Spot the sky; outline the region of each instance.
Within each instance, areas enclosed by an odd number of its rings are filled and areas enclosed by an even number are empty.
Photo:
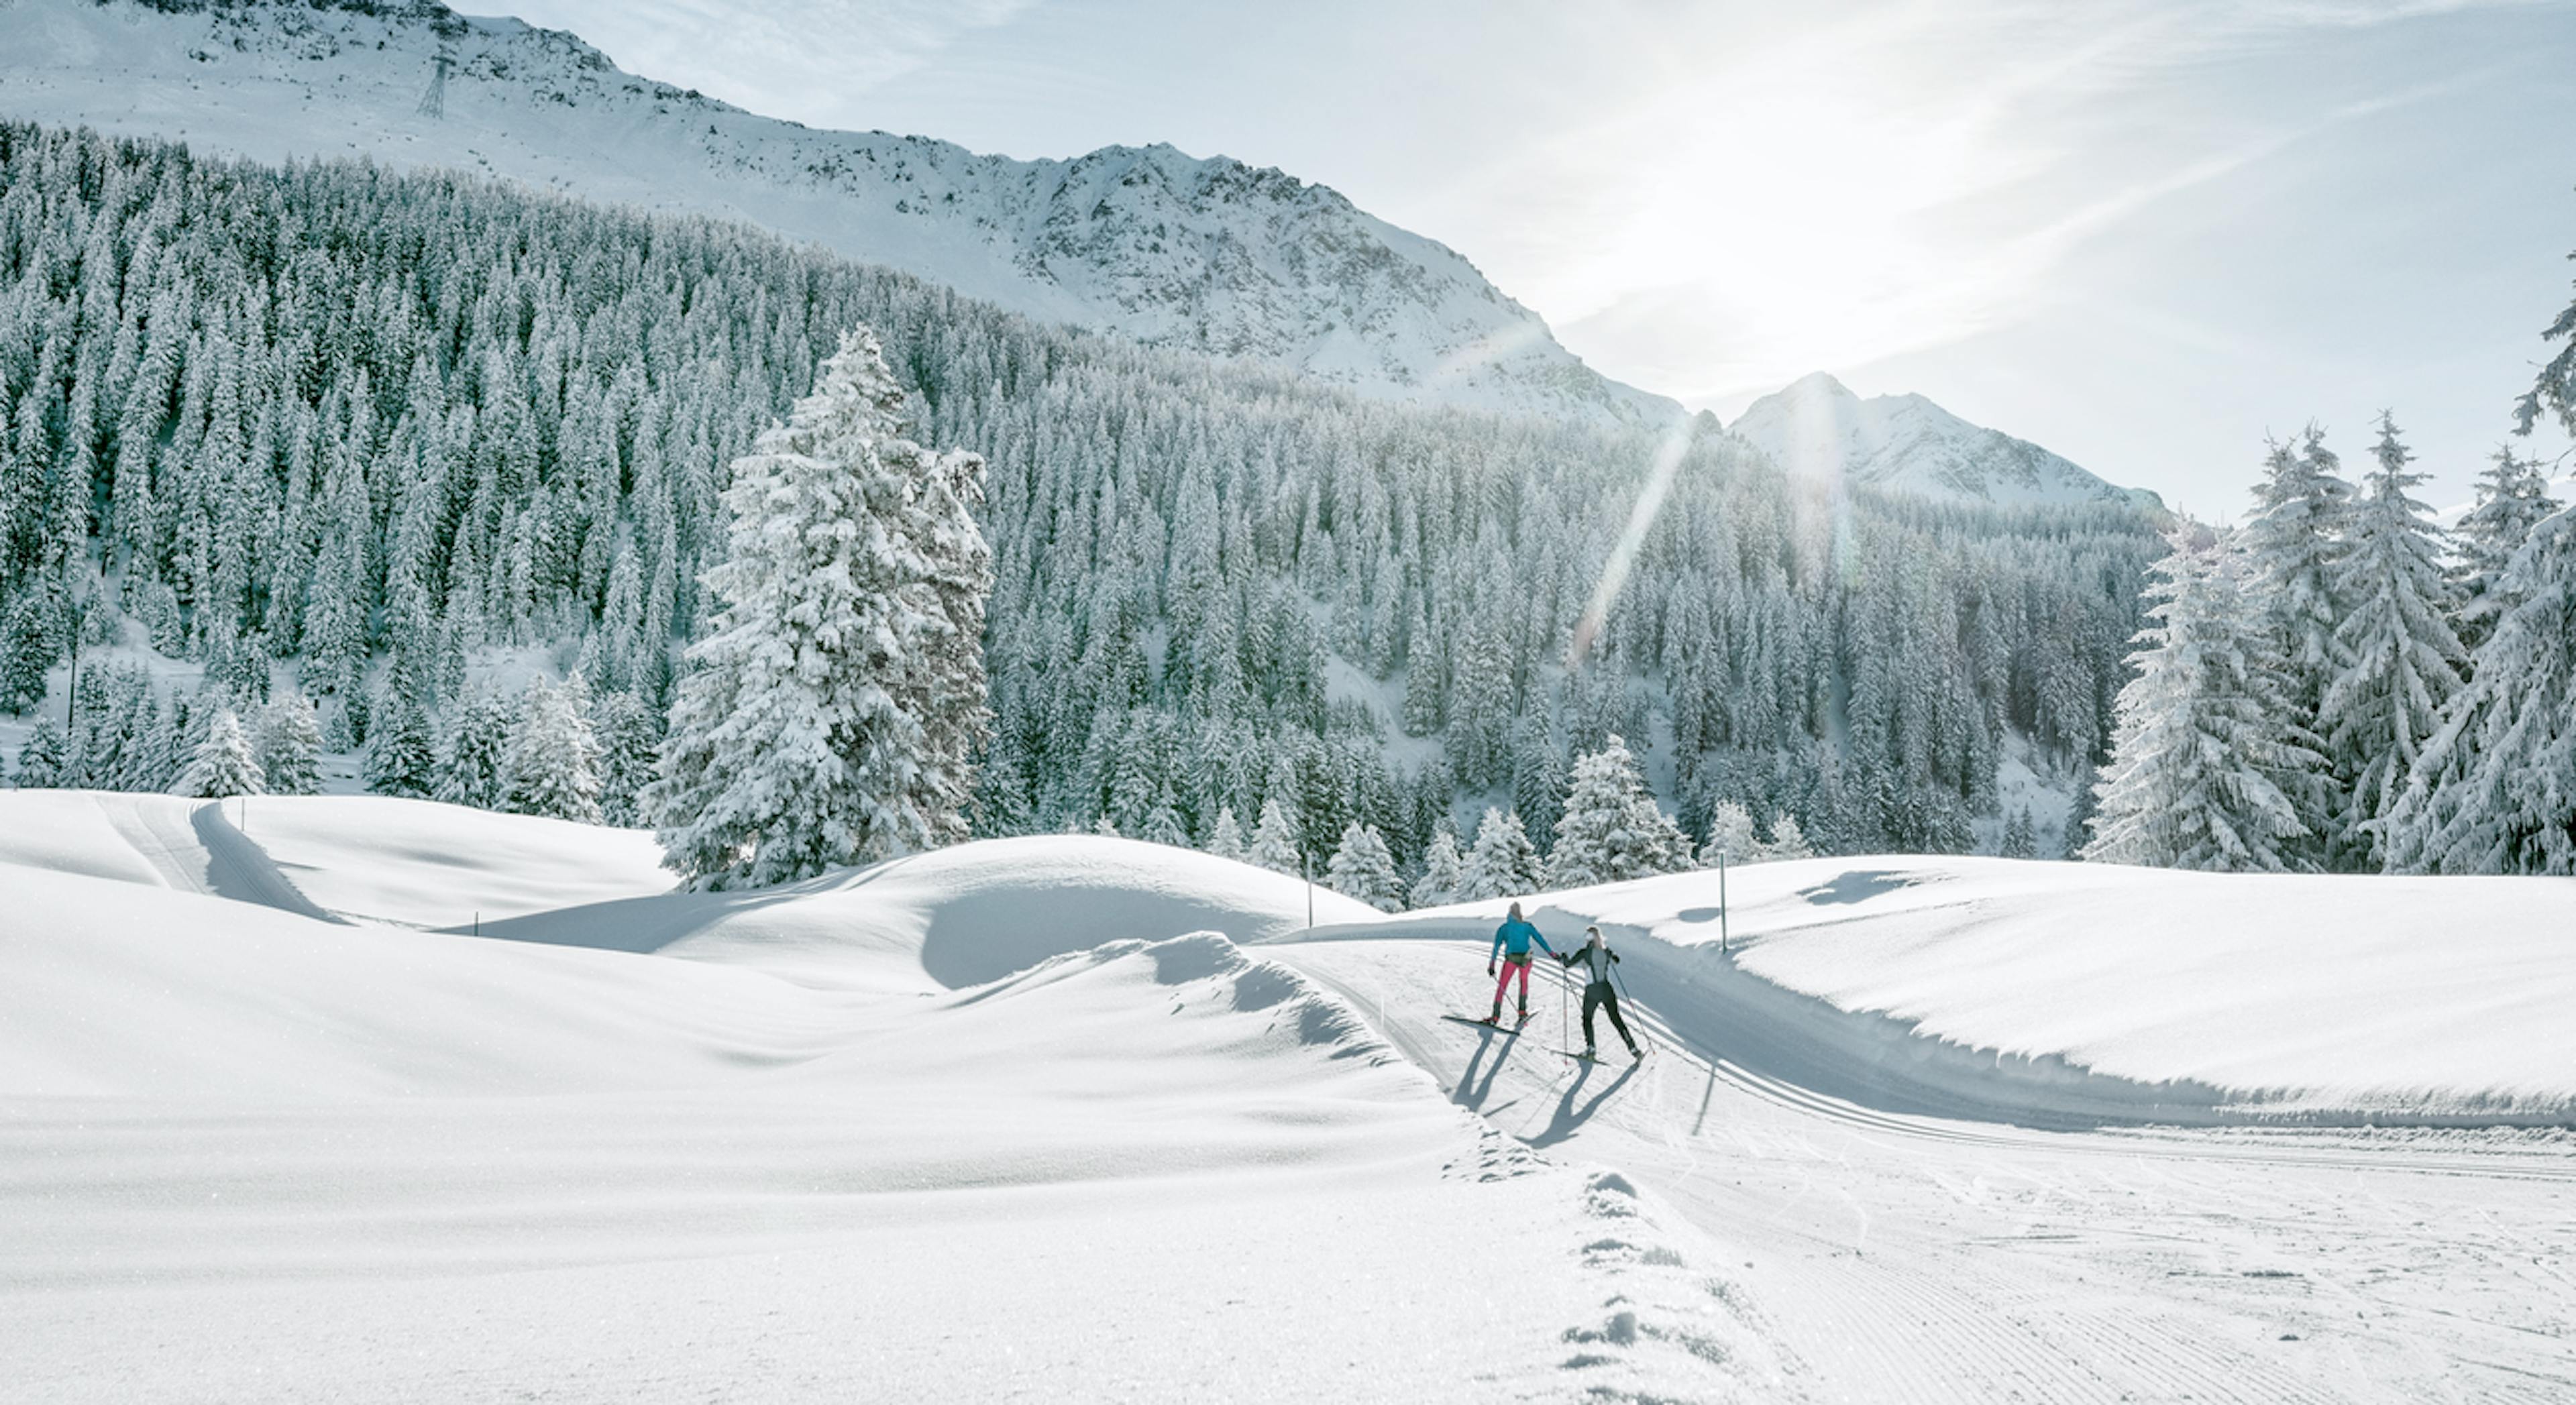
[[[2266,439],[2316,422],[2356,468],[2385,409],[2417,452],[2436,506],[2463,501],[2545,351],[2540,333],[2576,289],[2576,0],[2159,0],[1735,3],[1730,0],[1316,0],[1218,5],[1159,0],[511,0],[525,19],[578,32],[626,68],[809,125],[924,134],[1023,159],[1166,141],[1196,156],[1223,154],[1337,188],[1373,214],[1453,246],[1601,372],[1730,418],[1756,396],[1823,369],[1864,395],[1915,392],[2206,517],[2239,518]]]

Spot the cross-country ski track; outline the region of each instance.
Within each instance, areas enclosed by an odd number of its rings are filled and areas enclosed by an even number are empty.
[[[2566,1323],[2576,1300],[2576,1161],[2566,1140],[2475,1130],[2408,1136],[2323,1129],[2039,1131],[1881,1111],[1749,1071],[1726,1026],[1678,1029],[1658,1015],[1650,978],[1638,977],[1631,1021],[1658,1048],[1640,1065],[1613,1051],[1588,1069],[1438,1020],[1438,1005],[1487,993],[1481,943],[1388,937],[1318,941],[1259,949],[1341,993],[1397,1047],[1505,1133],[1557,1156],[1621,1167],[1743,1258],[1740,1276],[1765,1319],[1819,1376],[1824,1397],[1857,1401],[2298,1401],[2576,1398],[2576,1341]],[[1561,990],[1550,989],[1532,1027],[1554,1035]]]

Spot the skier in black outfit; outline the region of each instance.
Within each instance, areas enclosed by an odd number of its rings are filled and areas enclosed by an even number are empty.
[[[1587,980],[1582,1003],[1582,1024],[1585,1042],[1583,1057],[1590,1058],[1595,1054],[1594,1018],[1596,1010],[1606,1007],[1610,1023],[1625,1043],[1632,1058],[1641,1059],[1644,1053],[1624,1022],[1611,972],[1620,958],[1606,943],[1598,927],[1587,927],[1587,941],[1583,947],[1559,955],[1560,963],[1569,968],[1578,961],[1587,966]]]

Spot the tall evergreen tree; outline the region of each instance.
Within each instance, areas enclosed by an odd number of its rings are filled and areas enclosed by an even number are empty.
[[[1386,843],[1376,828],[1354,821],[1345,828],[1326,869],[1326,883],[1335,891],[1386,913],[1403,909],[1402,885]]]
[[[371,793],[412,798],[428,798],[438,793],[439,775],[436,735],[430,715],[414,695],[398,691],[390,694],[377,709],[362,763],[362,780]]]
[[[2138,634],[2137,674],[2119,695],[2110,765],[2099,782],[2095,835],[2083,856],[2096,861],[2211,870],[2279,870],[2304,866],[2294,843],[2308,834],[2298,808],[2281,782],[2312,772],[2321,762],[2290,723],[2282,685],[2266,666],[2261,628],[2246,597],[2247,562],[2235,547],[2187,523],[2171,535],[2172,553],[2154,567],[2149,626]]]
[[[2498,587],[2505,570],[2536,524],[2562,507],[2550,494],[2539,462],[2522,457],[2510,446],[2499,446],[2477,484],[2475,504],[2452,533],[2458,556],[2452,577],[2458,602],[2458,633],[2463,646],[2473,649],[2491,633],[2496,618],[2516,602]]]
[[[2365,494],[2350,518],[2350,537],[2337,568],[2336,592],[2348,611],[2337,627],[2336,648],[2345,662],[2321,699],[2320,727],[2341,788],[2349,797],[2343,825],[2345,848],[2377,869],[2381,857],[2376,828],[2436,724],[2440,709],[2459,688],[2466,657],[2445,616],[2450,594],[2442,573],[2440,536],[2426,507],[2408,494],[2427,477],[2408,467],[2413,458],[2385,413]]]
[[[1410,905],[1417,908],[1444,906],[1462,900],[1466,883],[1465,863],[1453,828],[1444,819],[1437,827],[1425,850],[1422,871],[1411,886]]]
[[[263,794],[265,789],[258,763],[237,715],[228,707],[215,708],[206,736],[197,746],[188,765],[171,787],[176,795],[205,798]]]
[[[1248,860],[1248,852],[1240,826],[1230,805],[1220,809],[1205,848],[1207,852],[1216,857],[1240,862]]]
[[[1754,822],[1749,811],[1742,805],[1732,800],[1722,800],[1711,808],[1708,821],[1708,834],[1700,850],[1698,862],[1702,868],[1715,868],[1722,864],[1742,864],[1752,860],[1758,847]]]
[[[2248,643],[2277,680],[2284,723],[2312,737],[2322,735],[2321,708],[2326,689],[2350,662],[2338,634],[2347,606],[2337,592],[2353,508],[2353,487],[2341,476],[2339,459],[2324,445],[2322,430],[2311,424],[2295,444],[2273,443],[2267,456],[2264,476],[2255,489],[2256,510],[2238,534],[2249,588],[2265,629],[2260,641]],[[2285,776],[2285,793],[2304,833],[2293,850],[2308,863],[2325,861],[2344,818],[2345,803],[2329,767]]]
[[[319,754],[321,747],[320,727],[313,704],[303,693],[291,690],[275,697],[260,713],[254,746],[266,793],[284,795],[311,795],[321,793]]]
[[[1247,857],[1249,862],[1274,871],[1295,876],[1303,871],[1298,838],[1294,823],[1278,797],[1274,796],[1264,802]]]
[[[588,713],[600,753],[597,765],[602,823],[624,827],[635,826],[643,822],[639,796],[653,778],[659,743],[658,721],[635,692],[611,690],[595,694]]]
[[[1816,853],[1798,820],[1792,815],[1782,812],[1774,815],[1767,840],[1756,848],[1754,861],[1790,861],[1814,858]]]
[[[2576,509],[2567,509],[2538,524],[2497,583],[2517,600],[2476,654],[2471,677],[2418,757],[2382,828],[2391,869],[2410,872],[2576,874]]]
[[[1546,880],[1552,888],[1569,888],[1632,879],[1685,867],[1690,853],[1687,839],[1654,801],[1623,738],[1613,732],[1600,749],[1576,760],[1566,804],[1549,858]]]
[[[587,715],[585,691],[577,674],[559,687],[538,679],[524,695],[517,729],[513,732],[502,765],[506,808],[514,812],[595,824],[600,822],[598,763],[601,752]]]
[[[48,715],[38,719],[22,743],[18,754],[14,782],[20,788],[55,788],[65,784],[66,762],[66,742],[64,734]]]
[[[933,698],[979,712],[983,699],[948,695],[917,652],[954,636],[955,623],[928,607],[937,568],[912,530],[918,486],[907,472],[910,457],[888,433],[901,405],[873,334],[854,332],[826,364],[818,389],[734,467],[727,558],[706,577],[721,603],[710,636],[689,651],[695,670],[682,680],[658,779],[648,798],[670,865],[699,887],[761,886],[930,846],[963,831],[967,790],[940,770],[930,724],[917,710]]]
[[[1517,814],[1489,806],[1482,815],[1468,856],[1460,900],[1478,900],[1523,896],[1539,888],[1541,859]]]
[[[506,800],[506,758],[518,715],[511,703],[487,687],[467,694],[447,712],[440,751],[436,798],[446,802],[482,808],[500,808]]]

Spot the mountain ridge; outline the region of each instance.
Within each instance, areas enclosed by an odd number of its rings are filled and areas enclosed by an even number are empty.
[[[262,160],[361,155],[402,167],[455,166],[551,191],[654,209],[742,219],[794,239],[902,270],[1045,321],[1118,333],[1148,344],[1272,362],[1363,394],[1597,422],[1660,423],[1680,415],[1675,402],[1605,378],[1558,344],[1544,322],[1446,245],[1371,216],[1333,188],[1225,157],[1193,158],[1164,143],[1022,162],[926,137],[825,130],[758,115],[698,92],[625,72],[578,36],[512,19],[461,16],[435,0],[333,0],[312,6],[192,0],[0,0],[0,110],[22,118],[179,139]]]
[[[1861,398],[1829,373],[1816,372],[1753,402],[1727,428],[1771,457],[1782,470],[1799,480],[1837,479],[1844,484],[1951,501],[2016,506],[2127,501],[2140,507],[2162,507],[2161,497],[2148,490],[2118,487],[2039,445],[1963,419],[1917,392]]]

